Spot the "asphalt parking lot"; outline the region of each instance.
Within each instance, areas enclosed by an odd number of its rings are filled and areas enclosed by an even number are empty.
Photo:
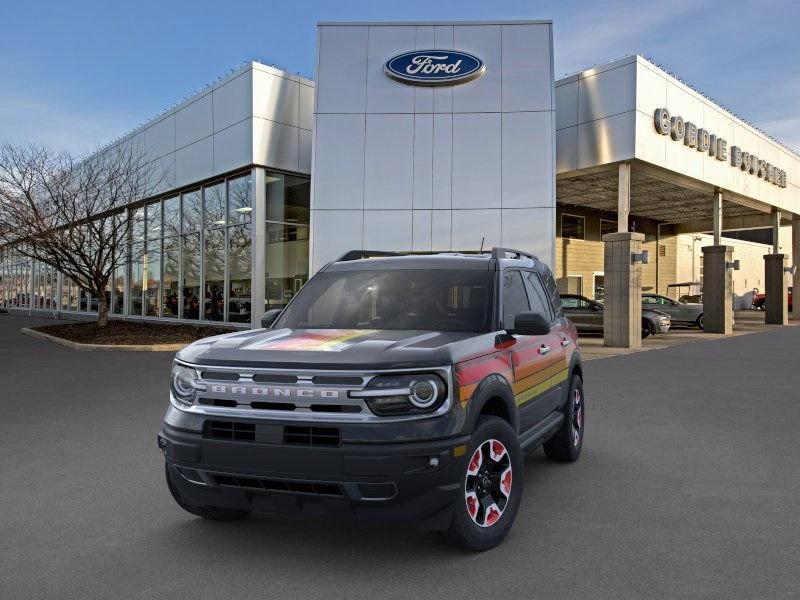
[[[574,465],[550,464],[539,450],[527,459],[525,497],[515,526],[503,546],[484,554],[469,554],[449,548],[431,535],[411,529],[257,516],[230,524],[209,522],[187,515],[174,504],[164,484],[162,464],[155,437],[165,407],[170,354],[76,351],[18,334],[19,328],[40,320],[0,314],[0,598],[36,598],[482,598],[796,598],[800,587],[800,452],[797,445],[800,417],[799,327],[783,328],[726,339],[594,360],[586,363],[587,436],[582,459]]]

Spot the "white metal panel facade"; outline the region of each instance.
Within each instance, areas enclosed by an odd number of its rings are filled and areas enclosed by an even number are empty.
[[[554,209],[555,116],[552,57],[552,24],[540,22],[434,24],[430,23],[320,24],[318,31],[315,125],[313,154],[311,213],[311,270],[315,271],[345,250],[365,248],[375,250],[471,250],[501,244],[536,252],[544,262],[553,263],[555,234]],[[466,52],[481,58],[487,71],[474,81],[453,86],[423,87],[403,84],[387,77],[383,71],[386,60],[403,51],[437,48]]]

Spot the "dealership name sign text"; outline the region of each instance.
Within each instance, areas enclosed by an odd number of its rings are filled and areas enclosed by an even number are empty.
[[[451,50],[421,50],[407,52],[394,56],[384,64],[384,71],[387,76],[400,82],[412,85],[437,86],[463,83],[475,79],[483,74],[485,67],[482,60],[468,53]]]
[[[736,146],[732,146],[728,152],[728,144],[726,140],[678,116],[671,116],[667,108],[658,108],[654,115],[654,122],[656,130],[660,135],[669,136],[674,141],[682,141],[684,145],[722,161],[730,160],[731,166],[754,175],[782,188],[787,187],[787,180],[786,171],[779,168]]]

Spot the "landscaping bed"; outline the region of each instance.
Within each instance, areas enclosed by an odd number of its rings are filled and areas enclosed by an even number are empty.
[[[187,344],[202,338],[230,332],[234,329],[218,326],[197,326],[181,324],[172,325],[170,324],[112,320],[104,327],[100,327],[94,322],[76,322],[35,327],[31,329],[56,337],[81,344],[129,345]]]

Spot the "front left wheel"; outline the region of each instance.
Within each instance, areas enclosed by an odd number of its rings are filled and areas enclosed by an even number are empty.
[[[471,551],[485,551],[501,543],[510,530],[519,509],[523,488],[523,459],[516,434],[507,422],[497,417],[482,417],[476,426],[467,455],[469,459],[466,466],[451,522],[449,528],[440,534],[442,538],[452,544]]]

